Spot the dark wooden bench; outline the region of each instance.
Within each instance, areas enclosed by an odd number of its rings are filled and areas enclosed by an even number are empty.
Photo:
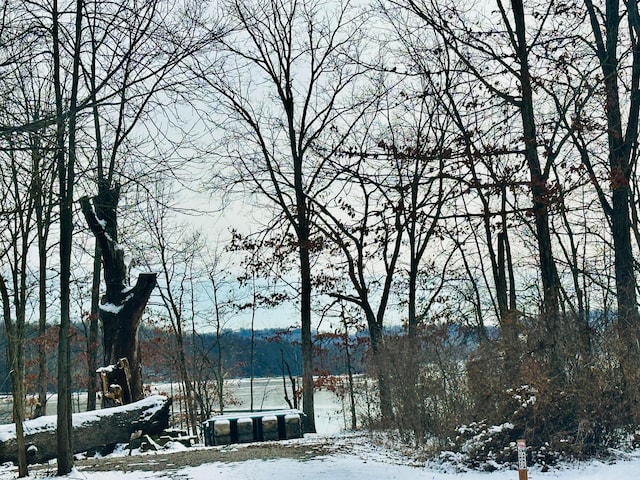
[[[298,410],[281,410],[243,411],[236,410],[222,415],[215,416],[203,422],[204,439],[207,446],[289,439],[294,438],[301,438],[303,434],[303,413]]]

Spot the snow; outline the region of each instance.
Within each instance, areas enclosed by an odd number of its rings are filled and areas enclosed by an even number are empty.
[[[501,425],[498,425],[489,427],[488,432],[491,434],[499,433],[505,430],[511,430],[515,428],[515,427],[512,423],[508,422]]]
[[[514,470],[489,473],[477,472],[449,473],[427,468],[393,464],[380,460],[370,460],[353,455],[340,455],[315,459],[308,461],[297,461],[288,459],[267,461],[253,460],[240,463],[222,463],[186,468],[179,471],[180,478],[195,480],[222,479],[231,480],[241,479],[254,480],[264,480],[277,478],[322,480],[326,479],[373,480],[399,479],[406,480],[451,480],[455,479],[466,480],[517,480],[518,472]],[[627,480],[636,478],[640,469],[640,458],[632,462],[623,462],[612,465],[594,463],[568,470],[550,473],[535,471],[529,473],[529,479],[590,480]],[[160,476],[137,476],[125,477],[129,479],[147,478],[177,478]],[[109,478],[88,476],[88,480],[100,480]]]
[[[115,478],[123,480],[157,479],[206,480],[242,480],[295,479],[331,480],[338,479],[361,480],[386,480],[391,479],[414,480],[514,480],[518,479],[518,472],[514,470],[505,470],[491,473],[479,472],[448,472],[441,468],[405,465],[390,462],[388,458],[380,457],[371,451],[371,455],[351,454],[336,454],[303,461],[289,459],[267,460],[253,460],[231,463],[219,462],[193,467],[182,468],[171,472],[91,472],[84,470],[75,470],[64,478],[75,480],[111,480]],[[631,458],[611,464],[596,461],[575,465],[569,468],[543,473],[539,470],[529,471],[529,480],[628,480],[637,478],[640,467],[640,454]],[[0,478],[16,478],[15,468],[0,467]],[[149,455],[145,455],[141,460],[133,457],[129,466],[134,467],[136,463],[150,463]],[[29,478],[55,478],[38,476]]]
[[[119,306],[112,303],[104,303],[99,306],[100,310],[101,310],[108,313],[117,314],[121,311],[124,305],[119,305]]]
[[[289,479],[331,480],[337,479],[360,480],[518,480],[518,472],[510,468],[493,472],[461,471],[454,465],[444,463],[430,462],[426,466],[407,459],[397,452],[378,447],[369,442],[367,434],[353,434],[345,433],[328,437],[323,435],[308,435],[301,439],[286,441],[309,445],[310,451],[315,443],[328,441],[333,445],[342,446],[331,453],[308,460],[298,460],[287,458],[272,460],[250,460],[242,462],[214,462],[202,465],[158,472],[134,471],[136,465],[158,463],[154,459],[155,452],[137,453],[130,457],[129,465],[133,471],[125,472],[116,471],[92,472],[80,467],[65,477],[43,476],[53,475],[55,468],[51,466],[46,474],[41,471],[26,479],[41,480],[63,478],[70,480],[140,480],[145,479],[166,480],[179,478],[183,480],[256,480]],[[566,464],[559,468],[544,473],[538,468],[531,469],[528,476],[529,480],[628,480],[637,478],[640,471],[640,450],[630,454],[622,455],[614,462],[593,461],[581,463]],[[0,479],[17,479],[17,467],[5,465],[0,467]],[[180,452],[187,448],[174,441],[168,451]],[[129,454],[128,449],[120,449],[112,456],[125,456]],[[198,447],[203,449],[217,447]]]
[[[107,374],[112,372],[115,371],[116,367],[115,365],[110,365],[106,366],[100,367],[96,370],[96,373],[105,373]]]

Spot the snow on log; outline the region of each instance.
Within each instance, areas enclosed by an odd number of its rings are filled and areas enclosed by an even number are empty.
[[[138,430],[150,435],[159,434],[168,426],[169,412],[171,400],[164,396],[156,395],[122,406],[74,414],[73,419],[73,442],[74,454],[118,443],[127,443],[132,433]],[[56,416],[52,415],[24,421],[25,442],[27,446],[29,463],[35,463],[46,461],[57,457],[56,432]],[[17,452],[15,424],[0,425],[0,463],[17,461]]]

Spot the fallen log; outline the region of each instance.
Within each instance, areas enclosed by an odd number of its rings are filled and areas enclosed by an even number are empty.
[[[164,396],[156,395],[122,406],[74,414],[73,419],[73,443],[74,453],[97,450],[108,445],[129,442],[132,433],[140,431],[144,434],[153,435],[158,434],[168,427],[169,411],[171,400]],[[57,457],[56,430],[56,416],[52,415],[24,421],[24,429],[29,463],[38,463],[47,461]],[[0,463],[17,460],[17,447],[15,429],[15,424],[0,425]]]

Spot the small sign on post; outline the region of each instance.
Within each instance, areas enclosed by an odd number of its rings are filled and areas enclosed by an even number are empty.
[[[519,480],[528,480],[527,464],[526,445],[526,441],[523,439],[518,439],[517,442],[518,469],[519,475]]]

